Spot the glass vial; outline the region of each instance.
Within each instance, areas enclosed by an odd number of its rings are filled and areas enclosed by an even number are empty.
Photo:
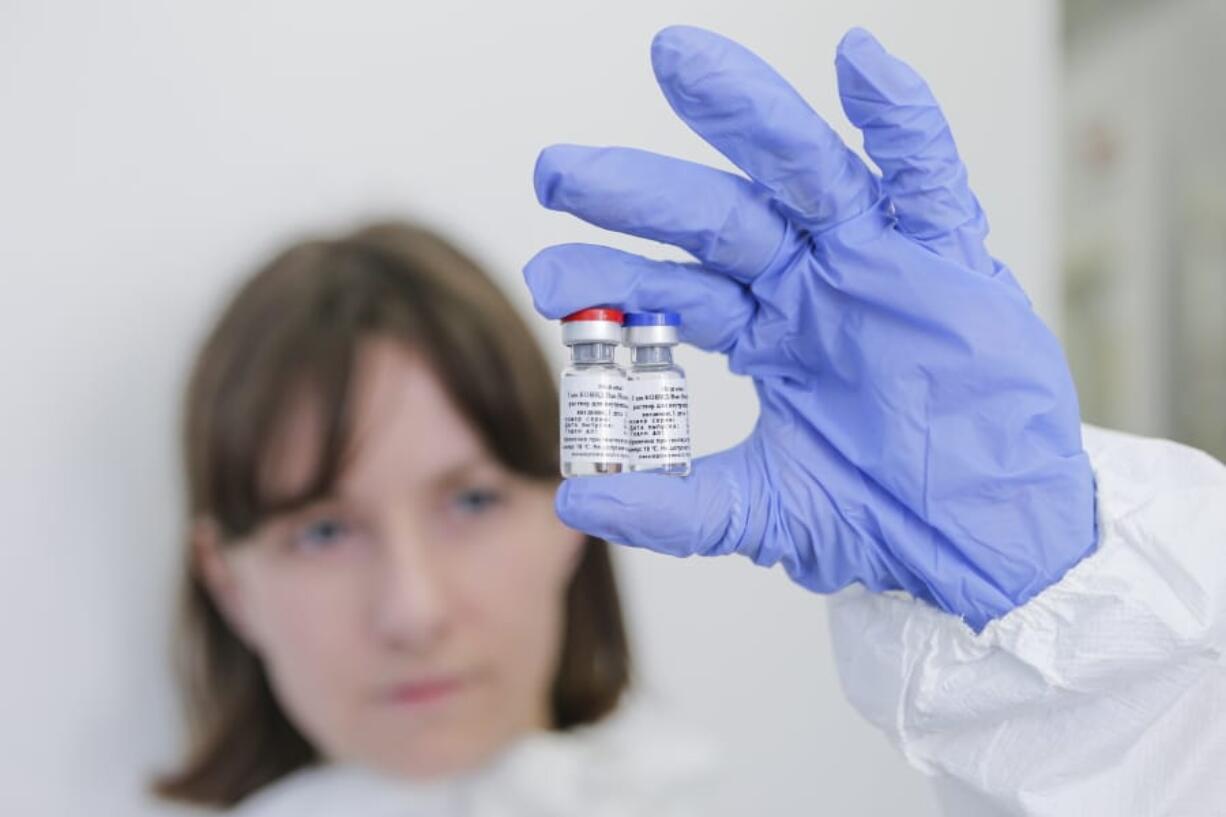
[[[621,338],[622,311],[613,309],[590,307],[562,318],[563,343],[571,348],[571,364],[562,372],[560,394],[560,469],[563,477],[589,476],[619,473],[626,470],[628,462],[627,418],[628,412],[627,373],[615,363],[614,354]]]
[[[688,393],[685,372],[672,361],[672,349],[678,342],[679,314],[670,312],[627,313],[624,317],[623,341],[631,351],[631,365],[628,372],[630,405],[629,422],[630,457],[629,471],[646,471],[678,476],[687,476],[691,469],[691,453]]]

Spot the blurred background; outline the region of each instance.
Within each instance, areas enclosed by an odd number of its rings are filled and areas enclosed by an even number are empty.
[[[1144,433],[1172,436],[1226,456],[1226,158],[1224,7],[1213,0],[1050,0],[1005,4],[893,0],[732,4],[662,0],[653,4],[308,2],[5,2],[0,3],[0,337],[3,545],[0,551],[0,814],[159,814],[141,790],[149,775],[176,758],[182,727],[166,664],[175,581],[183,534],[176,434],[184,376],[195,346],[227,292],[278,246],[311,232],[337,232],[374,216],[414,217],[445,231],[489,266],[526,314],[531,305],[518,270],[543,245],[565,241],[600,241],[665,257],[663,248],[602,232],[536,206],[530,180],[536,151],[552,141],[632,145],[728,167],[674,117],[652,81],[647,47],[656,29],[678,21],[710,27],[739,39],[775,64],[858,149],[834,93],[833,48],[847,27],[864,24],[928,78],[946,110],[993,228],[990,249],[1010,264],[1041,312],[1066,341],[1089,420]],[[822,600],[743,560],[672,560],[636,550],[617,553],[644,687],[725,744],[736,771],[727,814],[936,814],[925,784],[843,701],[832,665]],[[686,349],[698,454],[719,450],[747,434],[756,414],[752,389],[713,358]],[[542,343],[560,369],[556,327],[532,318]]]
[[[1085,416],[1091,422],[1177,439],[1226,458],[1226,151],[1226,94],[1220,86],[1226,71],[1226,5],[1212,0],[1066,0],[1063,12],[1064,59],[1060,178],[1062,203],[1061,244],[1064,333]]]

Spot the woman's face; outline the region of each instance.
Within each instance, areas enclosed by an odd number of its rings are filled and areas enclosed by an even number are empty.
[[[525,731],[550,727],[549,700],[562,635],[565,591],[582,547],[582,536],[562,526],[553,512],[553,485],[513,475],[496,462],[452,404],[429,367],[409,349],[390,340],[371,340],[359,355],[353,456],[333,497],[305,510],[267,521],[249,540],[224,548],[208,533],[196,537],[205,578],[232,625],[261,658],[278,699],[293,722],[325,756],[412,777],[436,777],[469,769]],[[291,415],[269,473],[275,484],[291,489],[308,480],[321,437],[311,403],[305,400]]]

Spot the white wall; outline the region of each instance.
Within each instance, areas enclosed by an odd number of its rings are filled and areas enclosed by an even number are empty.
[[[642,249],[536,207],[529,179],[536,151],[551,141],[627,144],[723,164],[673,116],[652,82],[647,49],[653,31],[673,21],[707,25],[739,38],[774,62],[847,134],[834,91],[833,47],[846,26],[866,24],[925,73],[943,99],[995,229],[992,249],[1011,263],[1045,314],[1056,319],[1051,227],[1051,93],[1056,43],[1053,3],[879,2],[711,2],[462,4],[250,2],[58,3],[10,0],[0,7],[0,358],[4,544],[1,552],[0,811],[8,815],[138,813],[140,776],[174,754],[176,711],[164,668],[171,584],[180,530],[176,440],[178,398],[188,357],[222,294],[271,249],[308,229],[343,227],[373,213],[423,217],[475,248],[527,310],[518,268],[539,247],[564,240],[603,240]],[[636,552],[620,554],[646,684],[732,742],[738,776],[731,814],[933,814],[926,787],[842,701],[832,669],[822,601],[743,561],[678,561]],[[715,359],[689,353],[697,447],[704,453],[737,441],[753,423],[753,394]],[[539,323],[541,339],[557,355],[554,327]]]

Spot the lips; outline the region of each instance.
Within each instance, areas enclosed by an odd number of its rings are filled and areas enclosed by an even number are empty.
[[[408,705],[423,705],[443,700],[453,695],[462,688],[463,682],[457,677],[439,677],[401,684],[392,688],[389,696],[393,702]]]

